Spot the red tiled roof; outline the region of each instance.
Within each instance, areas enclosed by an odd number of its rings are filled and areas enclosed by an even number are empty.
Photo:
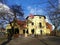
[[[50,29],[51,32],[52,30],[52,25],[47,22],[46,24],[46,28]]]
[[[26,27],[26,21],[17,20],[17,24],[21,26],[22,27]]]

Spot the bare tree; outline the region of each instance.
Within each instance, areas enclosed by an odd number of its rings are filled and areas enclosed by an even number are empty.
[[[1,3],[5,4],[6,0],[0,0]]]
[[[11,7],[13,14],[14,12],[14,17],[13,21],[14,23],[14,27],[16,25],[17,15],[18,17],[22,16],[23,18],[24,15],[22,7],[19,5],[12,5],[12,7]]]
[[[2,23],[6,23],[8,20],[8,24],[10,22],[13,17],[13,13],[11,12],[9,7],[4,4],[0,3],[0,22]]]
[[[15,20],[13,21],[15,21],[17,17],[18,16],[22,16],[23,18],[24,12],[23,14],[21,6],[15,5],[13,5],[11,9],[7,6],[3,4],[0,4],[0,19],[4,21],[5,22],[11,23],[10,24],[12,27],[11,21]]]
[[[48,1],[51,6],[49,7],[49,11],[48,12],[49,18],[54,26],[55,26],[54,31],[55,29],[55,35],[56,35],[58,27],[60,26],[60,11],[58,7],[59,6],[56,6],[49,0]]]
[[[21,11],[22,8],[21,8],[21,6],[15,5],[12,6],[12,8],[9,8],[9,7],[3,4],[0,4],[0,20],[2,20],[1,23],[2,24],[2,21],[3,21],[3,23],[5,23],[4,26],[6,23],[9,23],[12,29],[12,32],[14,32],[12,23],[11,23],[13,21],[14,22],[14,27],[16,23],[16,20],[17,20],[17,16],[22,16],[23,17],[23,12]],[[9,37],[12,36],[12,34]],[[5,22],[7,22],[5,23]],[[1,25],[2,26],[2,25]]]

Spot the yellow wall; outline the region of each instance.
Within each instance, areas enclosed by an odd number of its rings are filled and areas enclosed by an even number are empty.
[[[41,34],[40,30],[42,30],[42,33],[43,35],[50,34],[50,30],[46,28],[46,22],[44,17],[42,15],[40,19],[39,16],[34,16],[34,18],[33,19],[29,17],[30,18],[26,19],[32,21],[30,22],[26,25],[29,25],[27,26],[28,32],[28,34],[32,34],[31,30],[34,29],[34,34],[36,34],[40,35]],[[19,34],[23,34],[23,30],[22,28],[21,30],[19,25],[16,26],[19,28]],[[11,28],[9,23],[6,27],[6,29],[10,29]],[[41,23],[43,28],[40,28],[39,25],[40,21]],[[31,23],[32,22],[35,24],[33,26]]]
[[[31,31],[33,28],[35,30],[34,34],[36,34],[40,35],[40,33],[41,35],[40,30],[42,30],[42,34],[45,35],[47,35],[45,34],[50,32],[46,27],[46,22],[44,17],[42,15],[40,19],[39,17],[40,16],[34,16],[34,18],[33,19],[29,18],[27,19],[33,22],[35,24],[33,25],[30,23],[28,23],[28,27],[27,25],[29,32],[29,34],[32,34]],[[40,28],[39,25],[40,21],[42,24],[43,28]]]

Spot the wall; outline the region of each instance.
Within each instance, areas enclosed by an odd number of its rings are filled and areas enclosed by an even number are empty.
[[[34,34],[36,34],[40,35],[40,33],[41,35],[40,30],[42,30],[42,34],[45,35],[46,35],[47,31],[46,26],[46,22],[44,17],[42,15],[40,19],[39,16],[34,16],[34,18],[32,20],[29,16],[28,20],[29,20],[35,24],[33,26],[30,22],[28,25],[29,34],[33,34],[31,33],[31,29],[34,29],[35,30]],[[42,28],[39,27],[39,23],[43,24],[42,25]]]

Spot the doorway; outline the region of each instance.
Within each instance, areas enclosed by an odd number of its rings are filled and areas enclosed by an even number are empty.
[[[32,28],[31,33],[34,34],[34,29],[33,30]]]
[[[29,33],[28,30],[28,28],[26,32],[28,34]]]
[[[25,30],[23,30],[23,34],[25,34]]]
[[[14,38],[18,38],[19,36],[19,30],[20,29],[16,28],[14,30]]]
[[[40,34],[42,35],[42,30],[40,30]]]
[[[19,34],[19,29],[17,28],[15,28],[15,34]]]

